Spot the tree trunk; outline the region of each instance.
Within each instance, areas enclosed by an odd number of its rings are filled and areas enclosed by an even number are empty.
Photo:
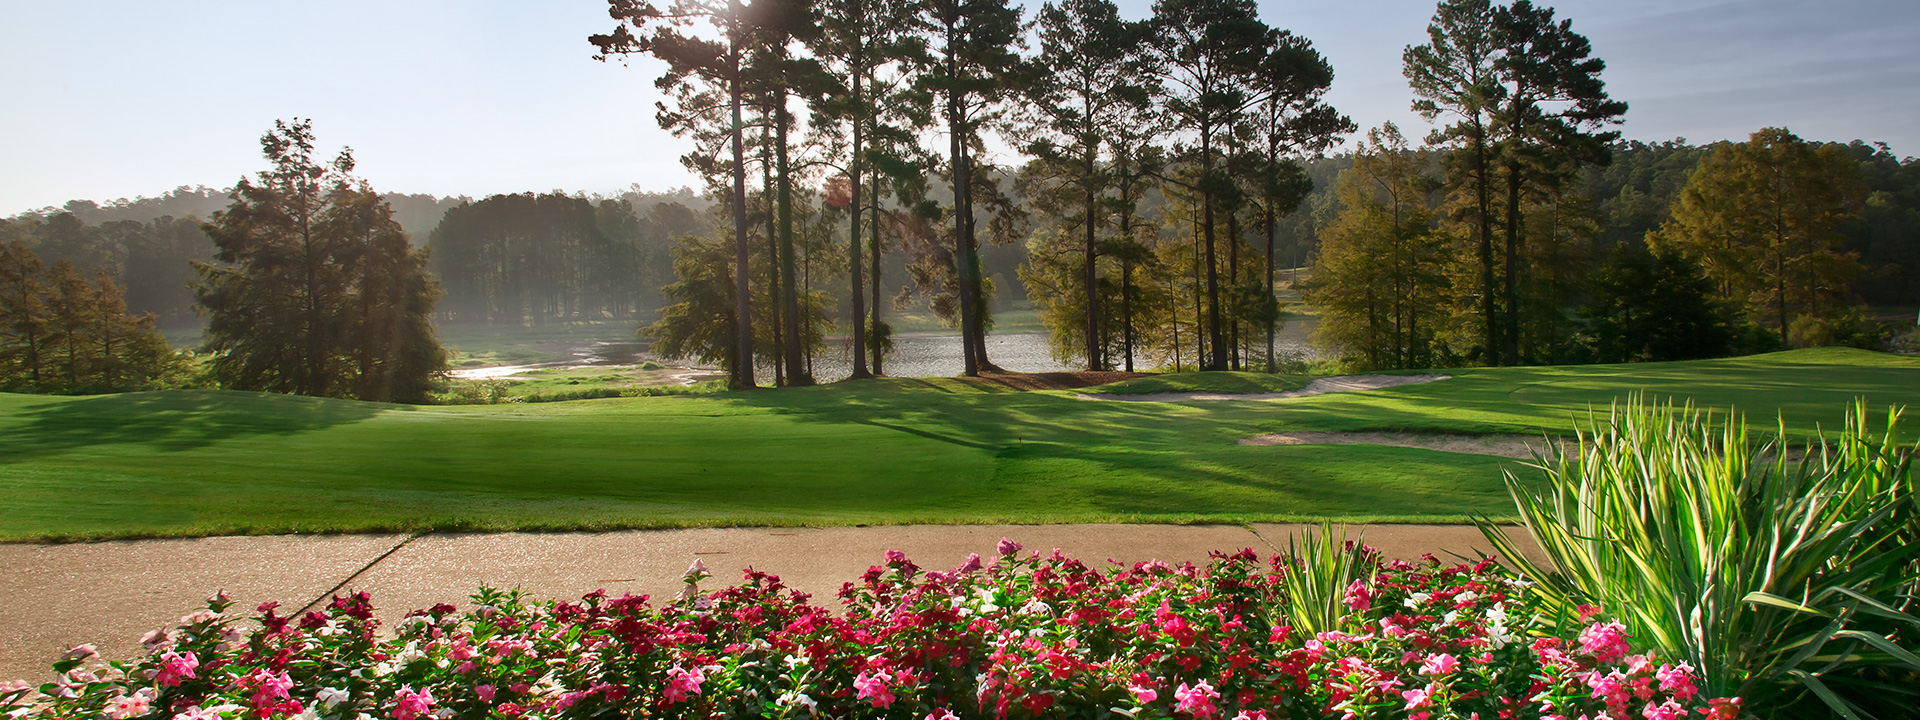
[[[948,90],[947,106],[951,159],[951,181],[954,197],[955,230],[954,245],[954,260],[957,277],[957,297],[962,335],[963,357],[963,376],[976,377],[980,369],[980,358],[975,354],[973,341],[975,306],[971,276],[972,267],[968,237],[970,209],[966,201],[971,189],[968,179],[958,96],[956,91]],[[955,71],[950,58],[948,71],[951,78]]]
[[[740,38],[734,36],[730,51],[731,67],[733,71],[730,84],[731,142],[733,159],[735,247],[735,305],[736,339],[730,384],[735,391],[755,388],[752,357],[753,341],[751,320],[750,273],[750,251],[747,228],[743,130],[739,48]],[[743,12],[742,4],[737,0],[730,3],[731,16],[738,18]]]
[[[869,326],[877,331],[882,325],[881,309],[882,305],[882,250],[879,194],[875,191],[872,211],[871,240],[869,260],[870,265],[869,282],[872,301],[870,305],[871,321]],[[876,342],[869,347],[872,355],[871,372],[877,376],[884,375],[884,361],[885,349],[880,343]],[[874,173],[874,186],[878,186],[878,174]]]
[[[1083,181],[1085,212],[1085,236],[1083,266],[1083,280],[1085,296],[1085,348],[1088,370],[1095,371],[1104,369],[1104,355],[1099,336],[1099,314],[1097,285],[1095,211],[1095,195],[1092,177],[1096,170],[1094,155],[1097,151],[1097,144],[1092,147],[1082,147],[1086,152],[1086,175]]]
[[[1215,245],[1214,215],[1211,192],[1209,188],[1212,169],[1211,138],[1211,126],[1203,125],[1201,131],[1202,158],[1201,173],[1201,194],[1203,209],[1203,230],[1206,273],[1206,339],[1211,348],[1211,356],[1204,368],[1210,370],[1224,370],[1228,367],[1226,347],[1223,341],[1222,319],[1219,304],[1219,286]]]
[[[851,315],[851,379],[871,378],[867,363],[866,344],[865,291],[863,281],[861,224],[863,215],[861,191],[861,158],[863,151],[863,124],[858,116],[852,123],[852,152],[848,167],[850,201],[848,205],[850,230],[849,249]],[[857,71],[851,78],[852,101],[857,113],[861,102],[860,75]]]
[[[776,155],[779,179],[778,188],[778,202],[780,293],[779,298],[786,331],[784,354],[788,386],[807,386],[815,384],[806,367],[799,309],[799,289],[796,283],[796,260],[793,239],[791,211],[791,180],[787,146],[789,118],[786,106],[787,92],[782,89],[775,93],[775,115]]]
[[[774,132],[771,127],[763,127],[763,146],[760,154],[763,171],[763,200],[765,204],[765,235],[768,251],[769,318],[773,344],[770,355],[775,377],[775,387],[787,386],[781,303],[783,285],[780,275],[781,270],[776,201],[777,193],[773,158]],[[763,113],[763,120],[770,119],[770,113]]]
[[[1506,227],[1503,300],[1505,304],[1503,342],[1504,364],[1511,366],[1519,364],[1519,328],[1517,290],[1518,268],[1520,261],[1519,238],[1523,223],[1520,204],[1521,182],[1521,170],[1519,163],[1510,161],[1508,165],[1507,188],[1507,220]]]
[[[1264,214],[1267,238],[1266,249],[1266,303],[1274,303],[1276,293],[1274,268],[1276,236],[1276,219],[1272,203],[1274,199],[1270,195]],[[1276,355],[1276,334],[1277,316],[1269,316],[1267,320],[1266,338],[1267,373],[1277,372]]]
[[[1478,213],[1479,255],[1481,267],[1481,291],[1484,338],[1484,357],[1489,365],[1500,366],[1499,346],[1499,321],[1496,314],[1490,210],[1491,206],[1488,150],[1486,146],[1485,131],[1477,111],[1473,119],[1475,165],[1474,179]]]

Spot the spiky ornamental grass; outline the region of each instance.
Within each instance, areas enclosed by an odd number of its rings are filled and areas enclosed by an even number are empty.
[[[1524,483],[1510,472],[1505,478],[1523,521],[1551,560],[1551,568],[1528,562],[1509,537],[1490,521],[1479,523],[1492,545],[1524,574],[1541,582],[1541,590],[1562,617],[1573,617],[1581,604],[1599,604],[1626,624],[1636,639],[1697,667],[1710,695],[1741,695],[1762,716],[1906,717],[1920,701],[1920,600],[1920,512],[1912,469],[1915,450],[1896,441],[1897,410],[1890,410],[1882,432],[1873,431],[1865,403],[1856,403],[1840,435],[1796,449],[1783,441],[1784,429],[1756,444],[1742,418],[1732,414],[1723,422],[1691,405],[1654,404],[1635,396],[1580,433],[1576,451],[1535,459],[1545,483]]]

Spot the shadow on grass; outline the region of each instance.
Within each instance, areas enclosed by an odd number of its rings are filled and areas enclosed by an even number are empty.
[[[231,438],[264,435],[285,435],[357,422],[393,408],[383,404],[276,394],[205,390],[185,390],[104,395],[77,399],[65,398],[23,403],[13,417],[17,421],[0,434],[0,465],[80,448],[115,445],[140,445],[168,451],[190,450]]]

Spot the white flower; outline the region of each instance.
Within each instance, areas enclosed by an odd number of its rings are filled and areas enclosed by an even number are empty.
[[[1412,609],[1424,604],[1432,598],[1430,593],[1412,593],[1402,604],[1406,607]]]
[[[350,698],[350,694],[346,689],[333,688],[322,688],[316,695],[316,700],[320,703],[331,709]]]
[[[1457,595],[1455,599],[1459,602],[1471,602],[1478,599],[1480,596],[1474,591],[1468,590]]]
[[[796,655],[788,655],[783,659],[783,663],[791,668],[801,667],[811,665],[809,660],[806,656],[794,654]]]
[[[1486,636],[1491,650],[1500,650],[1509,644],[1516,642],[1519,638],[1509,632],[1508,628],[1501,623],[1488,626]]]
[[[1500,625],[1504,625],[1508,619],[1508,615],[1504,607],[1504,601],[1496,604],[1488,610],[1487,615],[1490,624]]]
[[[1020,614],[1031,615],[1049,615],[1053,612],[1051,607],[1047,604],[1037,599],[1034,599],[1021,608]]]
[[[1451,625],[1457,621],[1459,615],[1458,611],[1449,611],[1443,616],[1442,625]]]
[[[807,695],[796,690],[784,693],[777,698],[777,703],[783,707],[804,706],[810,714],[816,712],[817,702]]]

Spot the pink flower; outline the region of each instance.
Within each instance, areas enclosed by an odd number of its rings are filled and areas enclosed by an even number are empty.
[[[1601,662],[1614,662],[1625,656],[1630,649],[1626,639],[1624,626],[1618,622],[1590,625],[1582,631],[1579,637],[1581,651]]]
[[[885,560],[889,563],[899,563],[904,562],[908,559],[906,555],[903,551],[897,550],[887,550],[885,553]]]
[[[1413,689],[1401,691],[1401,696],[1406,702],[1403,710],[1414,710],[1431,706],[1431,685],[1426,689]]]
[[[1577,611],[1580,621],[1585,622],[1590,620],[1601,613],[1602,609],[1598,606],[1582,604],[1577,607]]]
[[[410,685],[404,685],[394,696],[395,705],[391,714],[395,720],[412,720],[431,711],[434,701],[428,690],[415,691]]]
[[[184,655],[176,652],[169,652],[161,657],[161,666],[155,679],[159,686],[168,687],[178,686],[183,680],[196,679],[196,670],[199,665],[198,657],[191,652]]]
[[[1003,537],[997,545],[997,550],[1000,555],[1005,556],[1009,556],[1020,551],[1022,547],[1020,544],[1016,543],[1005,537]]]
[[[973,572],[982,569],[982,562],[980,556],[976,553],[970,553],[964,562],[957,570],[961,572]]]
[[[960,719],[949,710],[944,708],[940,708],[931,713],[927,716],[926,720],[958,720]]]
[[[1661,689],[1672,693],[1677,700],[1685,702],[1698,694],[1698,690],[1692,679],[1692,669],[1689,664],[1683,662],[1675,668],[1664,665],[1656,672],[1656,676],[1660,683]]]
[[[482,684],[475,688],[476,694],[483,702],[492,703],[496,695],[496,688],[490,684]]]
[[[1647,704],[1642,712],[1642,716],[1648,720],[1687,720],[1687,713],[1685,708],[1672,700],[1668,700],[1657,707],[1651,703]]]
[[[1612,706],[1624,705],[1629,698],[1629,692],[1624,681],[1625,677],[1617,672],[1602,676],[1599,672],[1591,672],[1585,682],[1592,689],[1591,698],[1600,699]]]
[[[1143,705],[1154,702],[1158,696],[1157,691],[1151,687],[1145,686],[1138,684],[1131,684],[1128,688],[1129,692],[1133,695],[1137,702]]]
[[[220,715],[215,711],[208,709],[204,709],[198,706],[192,706],[181,712],[174,715],[172,720],[221,720]]]
[[[704,680],[704,676],[700,668],[696,667],[690,671],[677,666],[670,669],[668,673],[668,684],[662,691],[663,697],[670,703],[676,704],[686,701],[689,696],[701,694],[701,684]]]
[[[1348,607],[1355,611],[1367,611],[1371,606],[1372,593],[1366,586],[1364,580],[1356,580],[1346,589],[1345,602]]]
[[[1253,710],[1251,711],[1243,710],[1232,719],[1235,720],[1269,720],[1267,714],[1261,710]]]
[[[867,700],[876,708],[887,708],[896,700],[895,696],[886,685],[886,674],[877,672],[862,672],[855,679],[854,684],[858,692],[856,699]]]
[[[110,700],[105,710],[105,715],[113,720],[122,720],[147,714],[150,706],[150,698],[143,694],[136,694],[127,696],[121,696]]]
[[[1220,712],[1214,703],[1220,696],[1206,680],[1199,680],[1191,688],[1184,682],[1175,690],[1176,711],[1188,712],[1201,719],[1209,718]]]
[[[1442,677],[1455,671],[1458,667],[1458,660],[1450,654],[1441,653],[1427,657],[1422,664],[1420,672],[1433,677]]]

